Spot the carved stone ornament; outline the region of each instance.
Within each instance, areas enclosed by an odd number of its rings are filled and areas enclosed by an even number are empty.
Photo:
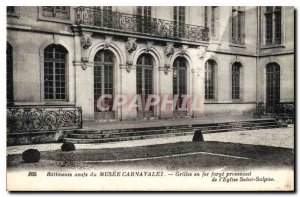
[[[205,56],[207,51],[206,52],[207,46],[200,46],[199,48],[198,46],[199,52],[197,54],[200,59],[202,60]]]
[[[168,57],[174,54],[174,49],[173,45],[175,44],[168,42],[164,50],[165,55]]]
[[[171,67],[170,64],[165,64],[164,67],[164,73],[167,75],[169,72]]]
[[[133,63],[132,61],[131,61],[127,61],[126,64],[126,70],[129,74],[132,69]]]
[[[137,49],[137,45],[135,41],[137,40],[134,38],[129,38],[125,45],[126,49],[129,53],[131,53]]]
[[[81,41],[81,46],[85,49],[89,48],[92,44],[93,40],[91,36],[92,35],[87,33],[81,36],[81,40],[80,43]]]
[[[149,53],[152,47],[153,43],[154,42],[148,42],[150,41],[147,42],[145,48],[146,46],[145,53]]]
[[[81,59],[82,63],[81,66],[83,70],[86,70],[88,61],[88,58],[86,57],[82,57]]]
[[[104,44],[104,49],[108,49],[111,45],[111,39],[105,39]]]
[[[182,45],[182,47],[180,49],[179,55],[182,56],[186,54],[187,52],[188,46],[186,45]]]

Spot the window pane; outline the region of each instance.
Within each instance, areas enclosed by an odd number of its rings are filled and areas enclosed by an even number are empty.
[[[66,83],[65,79],[66,79],[65,73],[66,61],[67,50],[63,47],[59,45],[52,44],[47,47],[44,52],[44,95],[45,99],[64,100],[66,97],[66,90],[65,92]]]
[[[208,60],[205,65],[205,99],[214,99],[214,68],[216,64],[213,60]]]

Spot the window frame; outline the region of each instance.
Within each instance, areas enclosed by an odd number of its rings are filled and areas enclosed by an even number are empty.
[[[217,66],[218,66],[217,62],[213,59],[209,59],[205,62],[204,81],[204,90],[205,94],[204,95],[205,102],[213,102],[217,100],[217,69],[218,71]],[[213,68],[212,71],[213,71],[212,74],[213,82],[212,80],[213,86],[213,98],[206,98],[207,94],[206,96],[206,90],[207,84],[206,86],[207,69],[207,64],[209,64],[210,62]]]
[[[11,17],[20,18],[20,7],[18,6],[8,6],[6,7],[7,9],[6,8],[7,16]],[[14,12],[8,12],[7,8],[8,10],[8,7],[13,7],[14,8]]]
[[[41,71],[40,80],[41,78],[40,85],[41,83],[40,90],[40,101],[47,105],[69,105],[70,98],[69,83],[69,73],[70,53],[68,49],[63,45],[58,43],[56,44],[54,42],[48,44],[44,47],[40,49],[40,59]],[[55,100],[45,99],[44,86],[44,64],[45,60],[44,53],[45,49],[52,44],[58,45],[60,45],[65,48],[66,52],[67,51],[65,60],[66,60],[65,67],[65,71],[66,87],[65,85],[66,93],[66,98],[63,100]],[[72,102],[71,104],[73,104]]]
[[[154,94],[154,59],[152,55],[146,53],[142,53],[138,58],[137,60],[136,67],[136,95],[141,95],[141,99],[143,103],[143,96]],[[151,117],[154,116],[154,107],[152,106],[150,106],[149,111],[145,111],[144,108],[146,106],[141,106],[143,107],[142,110],[137,109],[138,116],[141,112],[143,115],[143,117],[149,116],[150,115]],[[146,73],[146,69],[150,74],[151,72],[151,77],[149,75],[148,78],[149,79],[151,78],[151,83],[147,82],[146,79],[145,75]],[[146,84],[150,85],[151,87],[151,93],[148,92],[146,95],[146,92],[144,91],[148,90],[149,92],[149,87],[147,90],[146,88]],[[152,64],[148,64],[147,65],[146,60],[150,60]],[[140,90],[142,91],[141,94],[137,91]],[[141,89],[137,87],[140,85],[141,87]],[[141,77],[141,78],[138,77],[142,76]],[[147,97],[148,98],[147,96],[146,101],[147,101]],[[141,76],[140,74],[141,72]]]
[[[42,90],[43,94],[42,95],[43,101],[45,101],[47,103],[59,103],[68,102],[69,100],[69,89],[68,70],[68,65],[69,59],[68,61],[69,55],[69,51],[62,45],[52,43],[54,44],[47,45],[47,47],[45,47],[43,54],[43,60],[42,65],[43,63],[42,84]],[[54,72],[53,78],[57,77],[55,71],[56,63],[64,63],[65,65],[64,70],[65,70],[64,74],[65,80],[65,90],[64,95],[65,93],[65,98],[63,99],[57,99],[55,93],[55,84],[53,87],[54,90],[53,93],[54,98],[52,99],[46,98],[45,85],[45,65],[46,61],[49,62],[50,62],[55,65],[53,68],[53,74]],[[63,48],[66,52],[65,56],[65,60],[64,62],[61,60],[56,60],[53,58],[49,58],[48,60],[45,56],[45,50],[52,45],[59,46]],[[55,61],[50,61],[53,60]]]
[[[14,49],[12,45],[8,42],[6,42],[6,84],[6,105],[9,106],[13,106],[14,104],[14,66]]]
[[[243,67],[244,67],[242,63],[237,61],[233,63],[232,63],[230,71],[231,71],[230,74],[231,78],[230,76],[231,92],[231,94],[230,92],[232,102],[242,102],[243,100],[244,90],[243,86],[244,84],[243,82],[244,78]],[[239,91],[238,98],[235,98],[233,92],[234,85],[233,82],[234,79],[233,76],[234,73],[233,70],[235,66],[239,68],[239,87],[238,85]]]
[[[285,21],[285,11],[284,6],[265,6],[260,9],[261,19],[261,39],[262,37],[260,44],[261,49],[266,49],[270,48],[283,47],[285,46],[285,35],[284,37],[285,31],[285,25],[284,27]],[[280,19],[280,43],[276,42],[276,32],[275,27],[276,29],[275,16],[276,12],[279,12],[275,10],[276,7],[280,7],[281,18]],[[267,25],[266,14],[271,14],[272,18],[272,42],[267,42]],[[272,7],[272,11],[267,12],[267,7]]]
[[[103,27],[108,28],[112,28],[113,26],[113,10],[112,6],[94,6],[94,25]]]
[[[179,109],[179,108],[183,107],[181,105],[181,97],[178,96],[189,94],[188,93],[188,62],[186,58],[184,57],[179,56],[175,58],[173,63],[172,66],[172,93],[173,99],[176,94],[178,97],[178,98],[177,102],[174,107],[175,107],[173,113],[180,112]],[[182,78],[180,77],[184,76],[184,85],[182,85],[180,78]],[[188,109],[181,111],[182,112],[186,115],[187,115]],[[180,93],[184,90],[184,94]],[[184,87],[184,89],[181,89],[181,87]],[[175,80],[175,74],[176,76],[176,81]],[[184,75],[181,74],[184,72]],[[174,82],[176,82],[176,85],[175,84]],[[176,91],[177,92],[174,92],[174,90]],[[175,86],[176,88],[176,90],[175,89]]]
[[[70,6],[64,6],[68,9],[66,11],[68,18],[65,19],[63,18],[56,17],[55,15],[53,16],[45,16],[43,15],[44,7],[56,7],[58,6],[39,6],[38,9],[38,20],[42,21],[46,21],[59,23],[68,24],[73,24],[72,20],[71,22],[71,17],[73,13],[73,11]],[[54,14],[56,9],[54,8]]]
[[[94,59],[93,74],[93,85],[94,109],[94,113],[107,113],[105,112],[111,113],[113,117],[115,115],[112,106],[113,108],[113,99],[115,95],[115,58],[113,52],[104,50],[105,49],[102,49],[96,52]],[[95,110],[96,108],[95,104],[97,104],[97,101],[95,101],[95,96],[99,96],[100,98],[102,95],[109,94],[105,92],[110,89],[112,93],[108,95],[112,95],[111,99],[107,98],[104,102],[107,102],[107,100],[110,100],[109,109],[105,111]],[[106,61],[105,58],[107,57],[105,53],[110,53],[112,60],[113,61]],[[112,71],[112,75],[108,77],[105,73],[106,71],[108,72]],[[100,90],[101,92],[100,94],[96,94],[96,90]],[[96,81],[96,76],[99,77],[101,81]],[[101,87],[99,88],[95,86],[97,86],[95,82],[97,82]],[[101,74],[97,76],[96,73],[97,71]],[[112,87],[107,88],[107,87],[109,83]]]
[[[152,19],[153,11],[152,6],[137,6],[136,9],[137,31],[141,33],[151,33],[152,29]]]
[[[265,101],[266,105],[271,106],[273,106],[281,102],[281,77],[282,79],[281,72],[281,67],[278,63],[274,62],[269,62],[271,63],[266,64],[265,69]],[[271,100],[275,101],[273,93],[272,97],[273,95],[273,99],[268,99],[270,91],[269,93],[268,89],[271,89],[271,87],[273,92],[277,87],[278,92],[277,96],[275,96],[278,100],[278,103],[274,102],[273,101],[273,105],[269,105],[271,104],[267,101]],[[279,85],[275,86],[274,85],[274,78],[272,78],[276,75],[277,75],[277,79],[276,83]],[[270,85],[270,84],[268,80],[271,75],[272,79],[271,81],[273,81],[272,86],[267,86]],[[269,70],[272,66],[272,71],[269,71]]]
[[[174,34],[173,36],[177,38],[183,38],[185,35],[185,27],[187,20],[186,11],[187,11],[185,6],[174,6],[173,9],[173,16]],[[177,26],[178,28],[178,29],[176,28]]]
[[[230,40],[230,46],[239,46],[244,47],[245,45],[246,33],[245,29],[246,17],[246,7],[244,6],[232,6],[230,12],[231,12],[230,29],[230,36],[229,34]]]

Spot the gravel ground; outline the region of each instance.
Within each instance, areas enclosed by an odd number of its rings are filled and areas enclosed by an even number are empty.
[[[257,145],[274,146],[272,147],[294,148],[294,127],[295,126],[291,125],[286,128],[271,129],[255,130],[241,131],[218,133],[208,134],[204,134],[204,140],[208,141],[231,142],[236,143]],[[191,141],[193,136],[183,136],[163,138],[149,139],[118,142],[107,143],[101,144],[77,144],[76,147],[78,149],[90,149],[109,148],[128,147],[143,146],[157,144],[161,144],[174,143],[182,141]],[[29,148],[35,148],[41,151],[59,150],[61,146],[61,143],[53,143],[49,144],[37,144],[33,145],[11,146],[7,147],[7,154],[20,154],[25,150]]]

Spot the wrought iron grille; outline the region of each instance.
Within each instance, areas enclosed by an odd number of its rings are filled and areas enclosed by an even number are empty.
[[[26,133],[46,131],[55,131],[61,129],[61,130],[66,129],[78,128],[82,128],[82,111],[81,107],[39,107],[37,106],[29,107],[11,107],[7,108],[7,133]]]
[[[293,122],[294,122],[295,113],[294,108],[294,103],[280,103],[272,105],[267,105],[263,103],[258,103],[256,107],[256,110],[254,114],[254,117],[260,118],[263,117],[272,117],[276,119],[286,120],[289,119]]]
[[[111,29],[123,32],[147,34],[147,35],[166,38],[178,39],[195,42],[205,42],[209,41],[209,29],[205,27],[187,24],[182,25],[173,21],[169,21],[161,19],[155,18],[146,17],[138,15],[134,15],[116,12],[109,12],[110,17],[107,17],[107,11],[100,9],[92,7],[78,7],[74,9],[76,14],[75,20],[77,25],[81,25],[94,26],[100,27],[104,29]],[[145,23],[146,20],[147,24],[144,29],[139,26]]]

